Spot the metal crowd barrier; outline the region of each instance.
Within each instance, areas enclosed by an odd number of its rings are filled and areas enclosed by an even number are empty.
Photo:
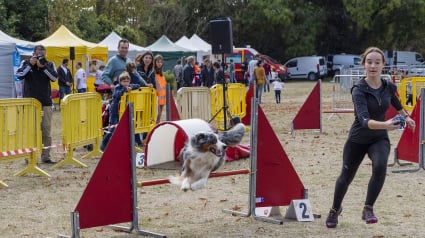
[[[333,85],[331,99],[331,106],[332,108],[330,112],[335,113],[353,111],[354,107],[352,102],[351,91],[352,86],[360,79],[366,76],[364,75],[348,74],[346,75],[335,75],[332,81]],[[386,74],[381,77],[390,81],[392,80],[391,75]]]

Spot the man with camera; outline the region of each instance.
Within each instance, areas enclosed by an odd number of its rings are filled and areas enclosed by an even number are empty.
[[[22,61],[21,64],[17,70],[16,74],[19,79],[24,80],[24,97],[37,99],[42,105],[43,114],[41,127],[42,131],[42,142],[44,147],[42,151],[41,158],[42,162],[52,164],[57,163],[50,157],[50,148],[52,140],[51,133],[52,108],[51,89],[50,81],[57,81],[58,75],[53,62],[48,62],[46,58],[46,48],[42,45],[35,45],[33,55],[30,59]]]

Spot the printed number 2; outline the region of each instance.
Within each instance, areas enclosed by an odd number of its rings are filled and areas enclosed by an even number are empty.
[[[307,205],[305,203],[301,202],[300,204],[299,202],[299,208],[303,209],[302,210],[302,217],[303,219],[307,219],[311,217],[305,213],[307,213]]]

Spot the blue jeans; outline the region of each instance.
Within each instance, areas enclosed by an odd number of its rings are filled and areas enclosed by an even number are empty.
[[[81,88],[77,90],[79,94],[80,93],[84,93],[87,92],[87,89],[85,88]]]
[[[104,151],[115,129],[114,126],[113,128],[109,128],[108,132],[105,132],[105,134],[101,143],[100,150],[103,151]],[[118,122],[118,115],[113,116],[113,115],[110,114],[109,121],[109,126],[116,125]]]
[[[262,103],[261,99],[262,95],[262,91],[263,91],[264,84],[258,85],[257,83],[256,87],[257,85],[256,94],[256,98],[257,98],[259,103]]]
[[[270,75],[269,73],[266,77],[266,80],[264,86],[264,92],[268,91],[269,93],[270,91]]]
[[[236,83],[235,72],[234,71],[230,73],[230,82],[232,83]]]
[[[60,98],[61,99],[63,99],[64,96],[70,94],[71,92],[71,88],[68,86],[59,86]]]

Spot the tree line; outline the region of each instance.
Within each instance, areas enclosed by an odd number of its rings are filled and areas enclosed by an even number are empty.
[[[425,53],[425,22],[423,18],[425,11],[425,0],[271,0],[220,0],[210,1],[188,0],[40,0],[34,1],[26,0],[14,1],[0,0],[0,30],[12,36],[31,41],[37,41],[45,38],[58,29],[59,25],[64,25],[82,39],[96,43],[104,39],[113,30],[131,42],[143,46],[150,45],[162,35],[166,35],[174,42],[184,35],[189,37],[195,33],[205,40],[210,42],[209,21],[221,17],[231,17],[233,32],[233,44],[237,47],[248,45],[282,62],[293,57],[305,55],[324,55],[338,53],[350,53],[359,54],[367,47],[373,45],[385,49],[418,51]]]

